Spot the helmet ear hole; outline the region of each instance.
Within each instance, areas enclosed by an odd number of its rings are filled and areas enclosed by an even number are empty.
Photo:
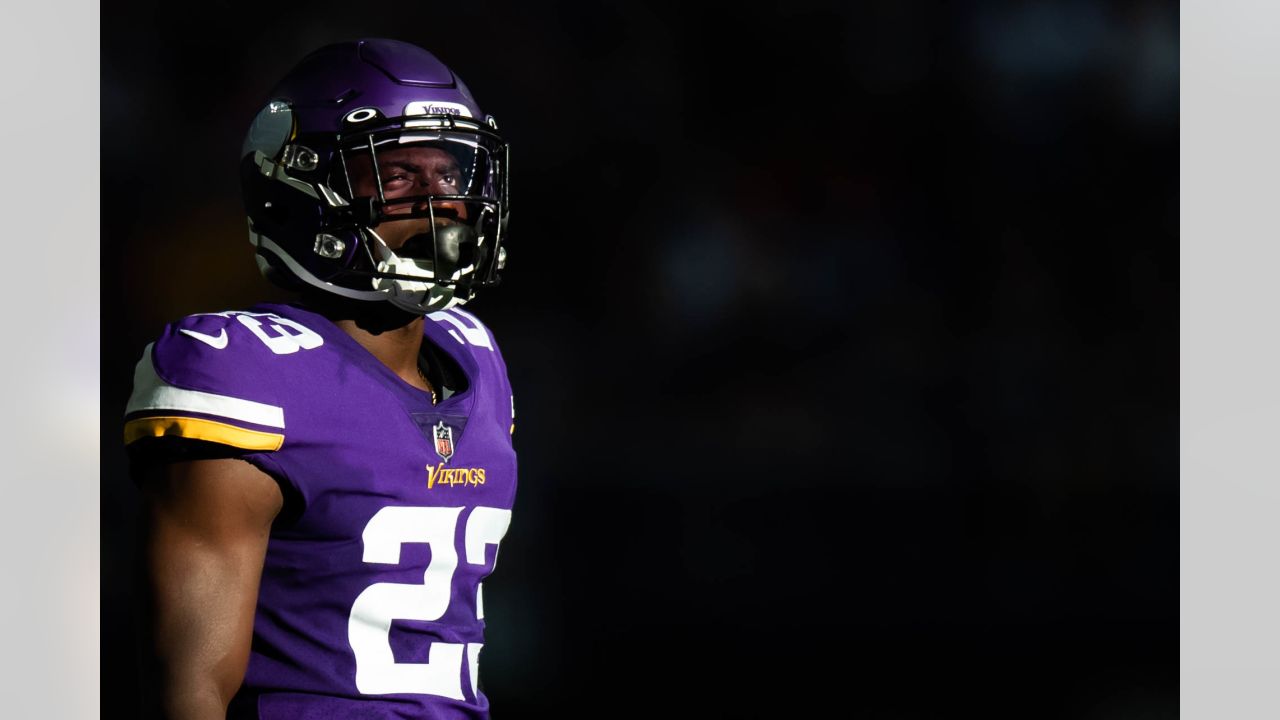
[[[268,201],[263,204],[263,214],[266,220],[275,225],[285,225],[289,218],[289,210],[285,205],[278,203],[273,203]]]

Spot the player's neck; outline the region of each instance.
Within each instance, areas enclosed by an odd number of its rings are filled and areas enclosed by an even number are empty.
[[[335,319],[334,323],[379,360],[408,383],[423,390],[428,389],[419,372],[419,356],[423,339],[423,316],[415,316],[405,325],[388,329],[379,329],[362,326],[357,319]]]
[[[388,303],[354,302],[343,302],[339,299],[312,296],[303,298],[304,304],[309,308],[325,316],[409,384],[424,390],[429,390],[419,371],[419,359],[423,338],[424,317],[398,309]]]

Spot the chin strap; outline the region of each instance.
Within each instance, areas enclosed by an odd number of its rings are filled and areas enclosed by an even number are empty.
[[[365,229],[371,241],[370,245],[379,259],[375,267],[379,273],[423,277],[421,281],[392,278],[373,278],[372,285],[373,289],[390,293],[387,301],[406,311],[428,313],[446,309],[462,304],[466,299],[455,296],[455,287],[435,284],[428,279],[434,276],[434,268],[425,260],[397,255],[373,229]],[[459,238],[446,234],[446,238],[452,239],[452,248],[446,239],[446,258],[456,263]]]
[[[389,293],[389,301],[396,306],[411,312],[432,312],[445,309],[462,303],[455,297],[452,287],[437,285],[424,281],[417,281],[387,278],[374,278],[372,284],[374,289]],[[410,258],[401,258],[392,254],[392,258],[378,262],[377,270],[381,272],[404,275],[421,275],[429,272],[429,268]]]

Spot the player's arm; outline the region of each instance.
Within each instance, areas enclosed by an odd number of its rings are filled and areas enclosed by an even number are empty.
[[[238,459],[208,459],[154,465],[138,473],[145,503],[142,551],[146,601],[144,620],[150,658],[148,711],[164,718],[191,720],[206,718],[225,719],[228,704],[242,682],[248,662],[257,595],[271,524],[283,505],[283,496],[274,479],[249,463]]]

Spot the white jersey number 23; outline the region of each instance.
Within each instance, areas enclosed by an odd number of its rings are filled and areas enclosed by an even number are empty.
[[[462,507],[385,507],[372,517],[363,531],[364,563],[399,564],[401,544],[428,543],[432,553],[421,584],[375,583],[366,588],[356,599],[349,614],[348,637],[356,659],[355,685],[362,694],[429,694],[462,700],[461,671],[465,652],[473,694],[476,688],[480,643],[433,642],[426,663],[396,663],[391,649],[389,634],[393,620],[437,621],[446,613],[451,600],[453,576],[459,562],[453,540]],[[484,566],[486,546],[498,544],[507,531],[512,511],[478,505],[467,516],[464,535],[466,563]],[[483,618],[482,599],[477,585],[477,618]]]

